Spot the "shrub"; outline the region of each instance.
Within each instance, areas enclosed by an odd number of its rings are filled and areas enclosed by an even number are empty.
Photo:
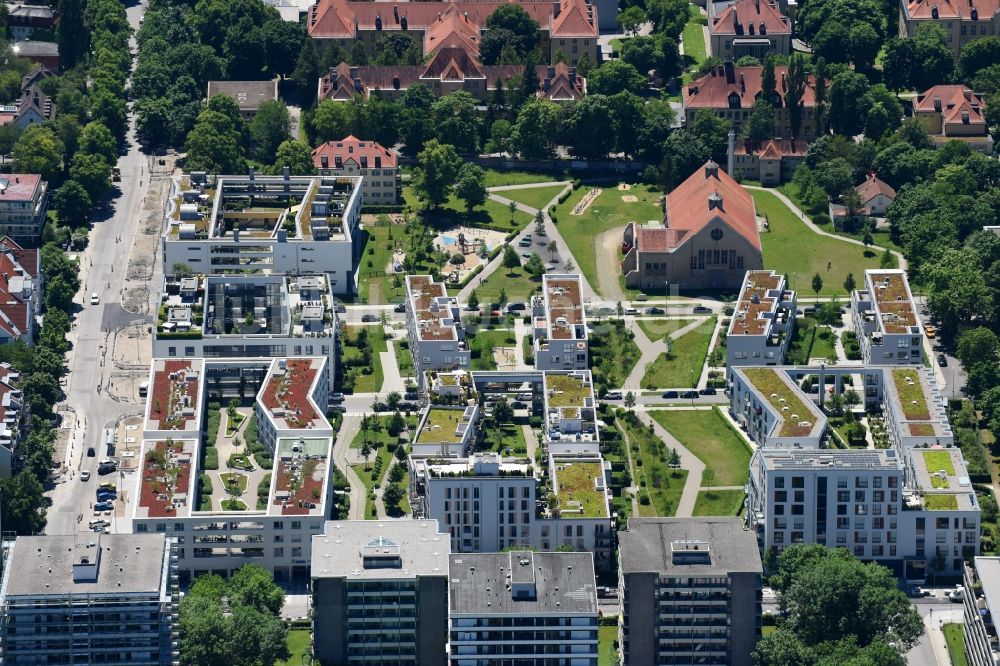
[[[210,475],[202,473],[199,478],[199,483],[200,491],[203,496],[210,496],[213,492],[213,488]]]
[[[206,446],[204,468],[207,470],[219,470],[219,461],[218,450],[213,446],[207,448]]]

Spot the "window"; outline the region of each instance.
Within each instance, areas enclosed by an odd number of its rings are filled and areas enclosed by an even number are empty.
[[[720,228],[716,228],[711,231],[710,235],[712,239],[717,242],[723,238],[723,232]]]

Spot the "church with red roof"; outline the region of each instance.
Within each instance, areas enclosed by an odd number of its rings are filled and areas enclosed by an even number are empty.
[[[739,289],[746,271],[763,269],[762,249],[753,197],[715,162],[709,161],[667,195],[665,215],[661,223],[653,225],[633,221],[627,225],[624,233],[622,270],[627,288],[660,290],[675,285],[682,289]]]

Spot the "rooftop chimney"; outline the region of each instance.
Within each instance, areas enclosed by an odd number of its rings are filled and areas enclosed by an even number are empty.
[[[708,196],[708,209],[711,210],[716,209],[723,210],[723,200],[717,191],[712,194]]]
[[[710,159],[705,165],[704,170],[706,179],[714,177],[714,178],[718,179],[718,171],[719,167],[717,163]]]

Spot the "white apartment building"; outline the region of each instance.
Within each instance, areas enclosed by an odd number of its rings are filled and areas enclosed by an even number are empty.
[[[480,415],[480,406],[474,403],[466,405],[443,405],[431,404],[423,411],[417,431],[412,443],[411,455],[415,457],[462,458],[469,452],[475,441]]]
[[[360,140],[352,135],[338,141],[329,141],[319,146],[312,151],[313,164],[321,176],[342,176],[353,177],[360,176],[364,178],[365,186],[363,201],[363,206],[376,206],[397,205],[402,203],[402,185],[397,153],[374,141]]]
[[[491,666],[498,663],[516,663],[523,666],[548,666],[553,663],[568,666],[598,666],[598,609],[593,558],[590,553],[511,551],[502,553],[452,554],[449,568],[450,666]]]
[[[189,579],[206,572],[226,576],[248,562],[261,564],[281,580],[308,575],[312,534],[321,534],[331,497],[332,430],[318,406],[327,404],[326,360],[322,358],[274,359],[258,374],[259,360],[153,359],[141,448],[129,461],[137,467],[128,496],[131,530],[136,533],[167,533],[177,542],[177,568],[182,578]],[[204,448],[217,443],[201,441],[208,410],[206,397],[215,374],[233,371],[242,378],[258,377],[262,385],[249,387],[257,395],[255,409],[259,437],[273,460],[271,470],[251,463],[252,470],[219,456],[218,470],[204,467]],[[230,494],[224,474],[235,474],[242,491]],[[241,364],[254,371],[239,375]],[[201,483],[207,477],[212,492]]]
[[[137,666],[172,666],[179,663],[178,606],[180,596],[172,540],[165,535],[101,534],[82,532],[72,535],[22,536],[4,544],[4,563],[0,596],[0,661],[9,666],[86,663],[124,663]]]
[[[967,661],[970,666],[997,666],[1000,662],[1000,645],[994,612],[1000,612],[1000,557],[974,557],[972,566],[966,565],[963,579],[965,596],[964,601],[964,644]]]
[[[893,446],[900,449],[921,446],[950,446],[954,444],[954,434],[947,416],[946,401],[936,381],[933,370],[922,367],[894,367],[883,368],[880,373],[881,395],[884,406],[883,410],[890,442]]]
[[[962,573],[962,559],[978,553],[980,510],[959,450],[938,448],[930,450],[831,450],[822,452],[768,449],[758,449],[751,460],[747,492],[746,524],[756,532],[761,551],[773,548],[778,552],[791,544],[808,543],[847,548],[859,559],[881,562],[911,580],[922,580],[931,569],[948,576]]]
[[[544,430],[550,454],[573,455],[577,454],[596,455],[600,454],[600,438],[596,415],[596,401],[593,390],[592,377],[590,370],[577,370],[570,372],[545,372],[542,378],[543,390]]]
[[[447,665],[449,545],[447,535],[439,533],[436,520],[405,520],[381,521],[331,521],[326,523],[324,532],[312,537],[311,581],[313,636],[313,656],[321,664],[391,664],[403,666],[442,666]]]
[[[13,457],[22,433],[22,418],[28,413],[24,408],[24,401],[23,394],[19,387],[20,375],[9,363],[3,362],[0,366],[0,478],[9,478],[12,473]]]
[[[792,449],[817,449],[822,447],[826,430],[827,418],[816,406],[810,397],[804,393],[782,368],[737,366],[729,369],[730,387],[730,412],[756,446]]]
[[[785,277],[770,270],[759,270],[746,273],[736,308],[730,322],[726,340],[727,356],[727,367],[747,365],[782,365],[794,331],[797,302],[796,292],[787,289]]]
[[[241,273],[315,274],[326,273],[330,289],[335,294],[352,294],[356,287],[355,274],[362,241],[358,228],[365,181],[359,177],[291,176],[287,169],[281,176],[260,176],[251,168],[247,176],[215,175],[196,172],[175,179],[166,214],[166,230],[162,238],[163,265],[167,267],[183,264],[195,273],[210,274]]]
[[[428,275],[406,277],[407,295],[407,323],[408,337],[418,380],[423,385],[425,373],[434,370],[450,371],[469,367],[470,355],[460,317],[460,307],[456,299],[448,295],[444,284],[436,282]]]
[[[851,295],[852,315],[864,362],[869,365],[922,365],[923,331],[920,325],[905,271],[897,269],[866,270],[864,289],[855,290]]]
[[[165,276],[153,344],[153,356],[164,358],[249,358],[266,359],[296,356],[323,356],[328,360],[328,377],[332,382],[335,375],[337,317],[332,301],[332,292],[327,276],[322,273],[314,275],[289,276],[275,275],[218,275],[183,277]]]
[[[38,174],[1,174],[0,179],[0,236],[8,236],[21,244],[34,244],[39,240],[46,217],[48,185]]]
[[[589,368],[588,334],[582,294],[582,280],[579,274],[547,274],[543,276],[542,293],[533,297],[532,305],[533,323],[533,350],[536,368],[540,370],[585,370]]]

